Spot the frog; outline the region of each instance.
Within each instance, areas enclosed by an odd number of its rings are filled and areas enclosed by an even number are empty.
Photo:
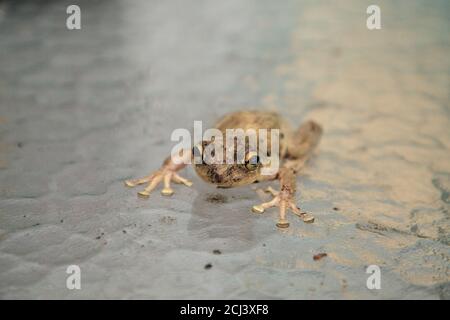
[[[125,180],[125,186],[132,188],[144,184],[148,184],[143,190],[138,192],[139,198],[148,198],[154,189],[162,182],[163,187],[160,193],[164,196],[171,196],[175,193],[171,186],[171,182],[191,187],[194,183],[178,174],[190,163],[199,177],[204,181],[219,188],[228,188],[241,187],[265,181],[279,181],[278,191],[271,187],[267,187],[264,191],[273,197],[270,201],[252,206],[252,213],[261,214],[271,207],[278,207],[278,218],[276,225],[279,229],[284,229],[290,226],[286,213],[291,212],[306,223],[312,223],[315,219],[313,214],[305,212],[296,204],[297,176],[316,150],[323,133],[322,126],[313,120],[304,121],[297,129],[293,129],[288,121],[277,112],[269,111],[249,110],[247,111],[237,111],[226,114],[217,121],[214,128],[225,134],[228,129],[240,128],[244,130],[253,129],[258,133],[260,129],[277,130],[278,134],[278,153],[280,160],[278,169],[273,174],[262,174],[263,170],[268,164],[260,161],[258,155],[245,148],[245,159],[244,163],[226,163],[216,164],[203,161],[188,161],[200,156],[205,148],[214,141],[204,141],[190,149],[183,149],[179,154],[184,161],[174,161],[172,155],[166,158],[159,169],[148,175],[141,178]],[[272,152],[269,147],[268,153]]]

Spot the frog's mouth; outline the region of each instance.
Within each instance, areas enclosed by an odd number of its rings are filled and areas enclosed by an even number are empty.
[[[198,164],[194,166],[197,173],[204,181],[214,184],[221,188],[228,188],[241,186],[250,184],[256,181],[258,177],[258,170],[250,172],[244,165],[239,164],[229,165],[223,164],[217,165]]]

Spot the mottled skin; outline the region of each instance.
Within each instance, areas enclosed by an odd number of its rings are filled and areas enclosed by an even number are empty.
[[[240,128],[244,130],[251,129],[279,129],[280,161],[280,167],[277,173],[269,176],[260,174],[263,164],[259,162],[254,165],[250,165],[246,162],[241,164],[193,164],[198,175],[205,181],[225,188],[241,186],[265,180],[280,180],[280,191],[276,191],[269,187],[266,191],[275,196],[271,201],[257,205],[252,208],[255,213],[262,213],[265,209],[275,206],[280,207],[277,227],[284,228],[289,226],[286,216],[286,212],[289,208],[295,214],[301,217],[306,222],[314,222],[314,217],[310,214],[304,213],[295,205],[296,181],[296,174],[304,165],[317,145],[322,134],[322,127],[313,121],[304,122],[295,132],[277,113],[258,111],[242,111],[228,114],[221,118],[214,127],[218,129],[225,135],[225,130]],[[184,168],[187,164],[174,164],[169,156],[159,170],[148,176],[140,179],[128,180],[124,183],[130,187],[145,183],[149,183],[145,189],[137,194],[141,197],[148,197],[151,191],[162,181],[164,182],[163,195],[172,195],[173,191],[170,187],[170,181],[191,186],[192,182],[179,176],[176,172]],[[192,150],[185,150],[180,154],[187,159],[193,156]],[[204,142],[199,149],[203,150],[211,142]],[[246,159],[253,154],[246,152]],[[267,140],[270,147],[270,133]],[[194,153],[199,151],[194,148]],[[224,155],[226,150],[224,146]]]

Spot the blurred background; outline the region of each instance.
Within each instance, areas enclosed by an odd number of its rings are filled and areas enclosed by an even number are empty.
[[[59,299],[138,298],[217,299],[263,298],[286,299],[390,299],[395,298],[450,299],[449,245],[450,241],[450,112],[449,108],[450,68],[450,4],[447,0],[347,1],[298,0],[158,1],[0,1],[0,298]],[[123,179],[140,177],[158,168],[171,149],[170,133],[177,128],[192,128],[194,120],[204,120],[205,127],[227,112],[248,109],[277,110],[296,126],[308,118],[320,122],[325,130],[318,152],[298,179],[297,201],[301,207],[317,216],[315,224],[305,224],[291,215],[291,228],[282,232],[275,227],[277,210],[269,210],[263,215],[252,215],[250,208],[261,200],[251,187],[224,190],[202,183],[190,167],[183,175],[195,182],[193,188],[176,187],[171,199],[154,192],[148,200],[137,199],[136,189],[125,189]],[[81,9],[81,30],[66,29],[66,7],[76,3]],[[366,8],[373,3],[381,8],[381,30],[366,29]],[[75,264],[81,267],[81,290],[66,289],[66,267]],[[366,268],[373,264],[381,268],[381,290],[368,290]],[[327,257],[314,261],[313,255],[327,252]]]

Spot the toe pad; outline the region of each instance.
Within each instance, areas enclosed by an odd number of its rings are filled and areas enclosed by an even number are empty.
[[[276,226],[279,228],[288,228],[290,224],[289,223],[287,220],[279,220],[277,224],[276,222]]]
[[[129,180],[127,180],[124,182],[125,186],[130,187],[134,187],[137,185],[135,184],[131,181]]]
[[[256,213],[260,214],[264,212],[264,208],[262,206],[256,205],[252,207],[252,211],[255,213]]]
[[[145,191],[140,191],[142,192],[138,192],[138,197],[143,198],[149,198],[150,193],[149,193]]]
[[[165,196],[170,196],[175,192],[170,188],[164,188],[163,190],[162,188],[161,194]]]

